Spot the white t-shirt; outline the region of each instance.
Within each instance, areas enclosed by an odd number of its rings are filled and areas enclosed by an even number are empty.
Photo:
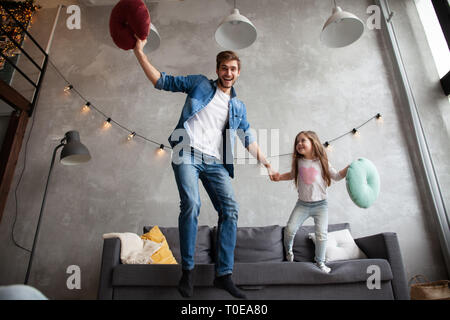
[[[327,185],[325,181],[322,176],[322,170],[320,161],[318,159],[312,160],[302,158],[298,160],[298,192],[300,200],[306,202],[310,202],[323,200],[327,198]],[[335,181],[339,181],[343,178],[336,169],[332,167],[328,162],[329,166],[330,178]]]
[[[230,95],[226,94],[218,87],[214,96],[208,105],[198,112],[186,122],[186,129],[190,139],[190,145],[196,149],[202,152],[222,160],[223,135],[223,131],[227,122],[229,113],[229,105]]]

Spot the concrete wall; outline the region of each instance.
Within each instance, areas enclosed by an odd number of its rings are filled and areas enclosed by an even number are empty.
[[[401,104],[396,97],[396,87],[392,74],[393,68],[381,30],[367,30],[359,41],[343,49],[328,49],[319,42],[320,31],[331,10],[329,2],[308,0],[258,1],[243,0],[238,3],[239,10],[254,23],[258,31],[258,39],[251,47],[238,51],[242,61],[241,76],[236,85],[238,96],[246,103],[249,121],[254,129],[279,129],[280,148],[275,154],[291,152],[294,137],[301,130],[315,130],[323,141],[335,138],[380,112],[384,118],[383,124],[372,121],[362,128],[360,137],[346,136],[335,142],[329,156],[334,166],[340,169],[359,157],[369,158],[377,166],[381,179],[381,193],[374,205],[364,210],[355,206],[348,196],[344,182],[334,184],[329,191],[329,223],[350,222],[354,238],[389,231],[398,233],[408,279],[419,272],[433,280],[447,277],[432,219],[423,204],[410,149],[415,147],[407,145],[408,121],[403,118]],[[50,186],[30,283],[52,299],[94,299],[96,295],[104,232],[141,232],[144,225],[177,226],[179,198],[170,163],[170,153],[157,157],[156,146],[139,138],[126,142],[127,132],[116,126],[105,131],[100,128],[105,118],[95,112],[81,114],[81,107],[85,102],[76,95],[63,94],[64,82],[50,66],[43,87],[28,148],[26,169],[17,193],[19,206],[15,234],[18,243],[31,248],[53,149],[67,130],[77,129],[93,157],[89,163],[75,167],[55,165]],[[65,25],[66,13],[62,12],[51,50],[51,58],[61,71],[82,94],[105,113],[133,131],[165,144],[177,121],[186,96],[155,90],[142,72],[132,51],[125,52],[115,47],[109,35],[108,24],[111,7],[82,7],[82,30],[68,30]],[[161,36],[161,47],[148,56],[159,70],[178,75],[202,73],[215,79],[215,55],[223,49],[214,42],[213,34],[220,20],[230,12],[233,1],[205,0],[186,0],[182,2],[150,3],[151,18]],[[240,207],[238,226],[285,225],[297,198],[292,182],[270,182],[258,166],[247,162],[236,166],[233,184]],[[12,188],[0,228],[0,284],[19,283],[24,279],[29,255],[11,244],[11,231],[15,213],[14,193]],[[218,217],[205,191],[201,186],[202,206],[199,225],[215,225]],[[81,266],[82,290],[68,290],[66,268],[70,265]],[[373,1],[343,1],[339,5],[366,21],[366,9]],[[279,157],[280,172],[289,171],[290,156]],[[12,186],[17,184],[24,158],[23,147]],[[397,10],[406,23],[417,24],[418,19],[409,22],[405,12]]]
[[[447,208],[447,219],[441,220],[448,235],[450,225],[448,214],[448,209],[450,205],[450,195],[448,191],[450,187],[450,146],[448,142],[450,135],[450,108],[449,97],[445,96],[439,80],[439,73],[431,51],[418,14],[416,6],[410,0],[391,3],[391,10],[403,13],[393,18],[393,23],[397,36],[409,83],[412,89],[414,99],[423,128],[432,159],[434,169],[442,195],[444,208]],[[431,210],[427,210],[433,221],[437,219]],[[433,206],[431,201],[423,201],[427,207]],[[450,270],[450,264],[447,259],[447,274]],[[415,160],[415,166],[420,167],[419,163]],[[437,225],[436,220],[432,226]],[[448,49],[445,42],[446,51]]]

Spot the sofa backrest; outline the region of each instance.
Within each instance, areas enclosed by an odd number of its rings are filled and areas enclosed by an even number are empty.
[[[283,227],[276,225],[271,226],[255,227],[240,227],[237,229],[236,240],[236,244],[234,254],[235,263],[256,262],[280,262],[284,260],[283,245]],[[217,234],[217,227],[213,227],[213,248],[216,248]]]
[[[236,237],[236,245],[234,255],[235,259],[235,263],[256,262],[279,262],[285,260],[285,255],[283,241],[283,235],[284,227],[277,225],[272,226],[254,227],[238,227]],[[205,264],[214,263],[217,234],[217,227],[199,226],[198,229],[194,262],[197,264]],[[304,262],[314,262],[315,246],[308,234],[314,232],[314,225],[311,226],[303,226],[298,230],[294,239],[293,251],[295,261]],[[178,263],[181,263],[179,232],[177,227],[159,227],[165,237],[172,252]],[[331,232],[346,229],[351,229],[349,223],[341,223],[328,225],[328,232]],[[144,226],[144,233],[150,231],[153,226]]]
[[[303,226],[299,228],[295,236],[293,246],[294,260],[300,262],[314,262],[315,250],[315,246],[313,242],[307,234],[315,232],[314,225],[310,226]],[[338,224],[328,224],[328,232],[331,232],[346,229],[350,229],[349,223],[342,223]]]

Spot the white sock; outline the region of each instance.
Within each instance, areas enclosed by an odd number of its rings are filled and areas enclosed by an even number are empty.
[[[287,255],[286,256],[287,261],[289,262],[293,262],[294,256],[292,251],[288,251]]]
[[[320,263],[316,263],[316,264],[322,271],[326,273],[330,273],[331,269],[328,267],[322,262]]]

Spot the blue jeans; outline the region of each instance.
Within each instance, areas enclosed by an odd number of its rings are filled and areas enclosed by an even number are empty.
[[[172,165],[180,197],[180,214],[178,219],[182,265],[183,270],[192,270],[194,267],[194,259],[197,233],[198,219],[201,204],[198,179],[200,179],[211,200],[213,205],[219,216],[218,222],[217,235],[216,262],[215,268],[216,276],[220,276],[232,273],[234,262],[234,252],[236,240],[238,213],[239,208],[235,198],[229,174],[220,160],[212,156],[204,154],[197,150],[191,148],[190,152],[180,151],[181,158],[176,162],[172,158]]]
[[[284,230],[284,243],[286,254],[292,251],[295,235],[297,231],[307,218],[312,217],[314,218],[315,232],[316,239],[315,246],[315,262],[325,262],[325,258],[328,226],[328,208],[327,199],[319,201],[313,202],[306,202],[298,200],[290,216],[286,227]]]

